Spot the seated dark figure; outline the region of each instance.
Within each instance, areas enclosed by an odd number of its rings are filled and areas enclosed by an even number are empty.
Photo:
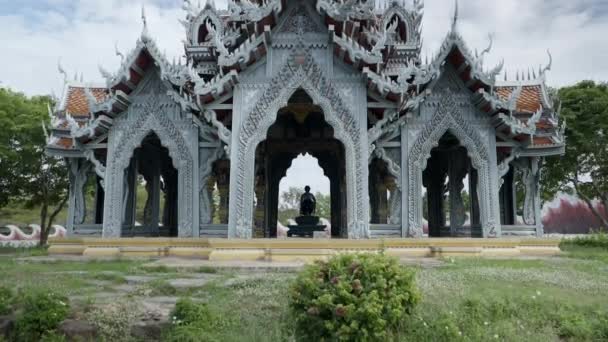
[[[314,214],[316,209],[316,200],[315,196],[311,193],[310,192],[310,187],[306,185],[305,189],[305,193],[301,195],[300,202],[300,215],[305,216],[310,216]]]
[[[295,218],[297,225],[289,225],[288,237],[296,236],[305,237],[313,237],[314,232],[320,232],[324,231],[325,227],[324,225],[319,225],[319,217],[315,216],[314,215],[316,208],[316,198],[310,191],[310,186],[305,186],[305,193],[301,195],[300,202],[300,216]]]

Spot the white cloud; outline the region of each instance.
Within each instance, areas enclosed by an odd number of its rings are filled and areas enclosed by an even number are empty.
[[[132,48],[141,31],[141,2],[113,0],[47,0],[43,1],[24,1],[22,5],[0,1],[0,22],[4,23],[0,35],[3,47],[0,57],[0,83],[28,94],[45,94],[51,91],[60,92],[62,84],[56,65],[59,58],[70,73],[84,73],[86,80],[101,81],[96,65],[100,63],[108,70],[117,69],[120,59],[113,54],[115,41],[123,53]],[[570,84],[582,79],[608,80],[608,46],[605,42],[605,36],[608,32],[608,5],[600,1],[584,0],[574,2],[567,0],[510,0],[500,1],[469,0],[460,2],[460,15],[459,28],[471,48],[483,49],[487,44],[487,33],[495,35],[494,48],[487,61],[488,67],[505,58],[506,69],[512,75],[517,71],[547,63],[546,49],[550,49],[554,57],[554,66],[549,78],[550,85],[559,86]],[[179,0],[144,0],[150,31],[170,59],[183,54],[182,40],[185,32],[177,20],[184,17]],[[453,2],[444,0],[426,0],[425,5],[425,17],[423,21],[424,47],[422,51],[430,54],[436,51],[449,28],[453,11]],[[216,1],[220,7],[225,5],[225,1]]]
[[[320,192],[324,194],[329,194],[330,190],[330,181],[324,174],[322,169],[319,165],[317,159],[308,154],[304,155],[301,155],[294,159],[291,166],[287,171],[286,176],[281,181],[279,187],[279,193],[289,190],[290,187],[294,187],[303,190],[306,185],[310,186],[312,193]]]

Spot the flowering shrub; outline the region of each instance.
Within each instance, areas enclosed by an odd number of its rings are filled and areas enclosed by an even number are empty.
[[[296,335],[299,340],[313,340],[383,341],[392,336],[401,324],[405,323],[420,298],[414,283],[414,271],[398,264],[397,260],[383,255],[355,255],[349,254],[333,257],[328,261],[318,262],[305,268],[296,279],[290,291],[290,308],[294,316],[296,328]]]
[[[23,299],[23,308],[16,320],[16,333],[19,341],[39,341],[43,336],[53,332],[57,327],[67,316],[69,312],[69,306],[67,298],[52,292],[37,292],[26,293]]]
[[[215,336],[229,325],[228,321],[221,316],[215,314],[210,311],[206,304],[202,303],[196,303],[187,298],[181,298],[177,303],[171,315],[172,328],[163,337],[163,341],[172,342],[201,342],[222,341]]]
[[[105,341],[124,341],[129,339],[130,335],[130,330],[132,322],[137,319],[141,313],[135,302],[128,300],[120,300],[105,306],[96,307],[86,314],[86,320],[96,327],[100,338]]]

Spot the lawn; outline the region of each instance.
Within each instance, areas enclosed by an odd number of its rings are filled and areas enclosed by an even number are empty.
[[[423,297],[410,321],[404,322],[397,339],[401,341],[558,341],[562,340],[583,341],[608,339],[608,250],[599,248],[568,247],[561,257],[529,259],[497,259],[451,258],[424,268],[417,265],[417,284]],[[28,252],[10,253],[0,250],[0,285],[26,291],[37,288],[50,289],[70,297],[73,317],[109,322],[105,334],[112,340],[134,340],[127,331],[115,332],[117,325],[111,320],[168,320],[170,311],[179,297],[189,297],[195,301],[208,303],[209,308],[223,323],[214,334],[220,341],[292,341],[293,326],[289,318],[287,294],[294,272],[280,272],[216,270],[211,268],[192,269],[149,268],[146,260],[70,261],[43,260],[40,256],[28,257]]]

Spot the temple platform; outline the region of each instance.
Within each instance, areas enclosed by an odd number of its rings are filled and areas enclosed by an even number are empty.
[[[339,253],[377,253],[383,250],[389,255],[401,258],[424,258],[461,256],[480,257],[507,257],[548,256],[560,254],[559,239],[551,238],[501,238],[497,239],[459,238],[390,239],[347,240],[343,239],[307,239],[303,238],[242,240],[234,239],[184,239],[162,238],[128,238],[112,239],[90,238],[70,238],[72,239],[50,240],[49,255],[76,255],[105,258],[112,257],[135,257],[154,258],[171,257],[190,258],[217,261],[309,262],[326,258]]]

